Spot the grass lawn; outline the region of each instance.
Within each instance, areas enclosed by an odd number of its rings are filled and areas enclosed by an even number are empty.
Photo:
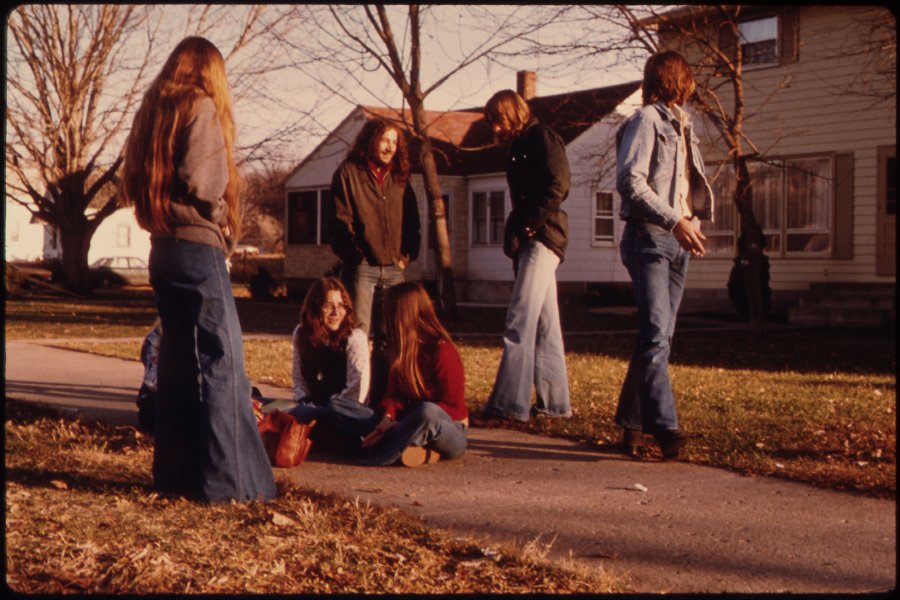
[[[751,344],[745,331],[699,331],[690,328],[690,318],[685,318],[672,346],[671,371],[681,426],[694,437],[686,452],[686,460],[750,473],[783,477],[836,489],[854,490],[879,497],[896,497],[896,353],[894,331],[771,328],[767,341]],[[567,362],[575,418],[567,420],[537,420],[528,425],[532,431],[586,441],[601,446],[617,443],[620,434],[613,422],[617,396],[635,339],[634,333],[600,333],[567,337]],[[102,337],[143,336],[153,321],[153,302],[146,290],[118,290],[82,303],[59,299],[10,300],[7,304],[6,338]],[[449,324],[455,334],[478,332],[486,335],[460,338],[459,344],[466,371],[469,408],[477,411],[487,399],[499,363],[503,308],[466,309],[463,322]],[[239,296],[237,302],[245,334],[289,334],[295,323],[300,303],[282,298],[262,302]],[[289,339],[245,340],[246,361],[251,380],[289,387],[291,351]],[[562,306],[564,332],[626,330],[634,326],[633,316],[596,314],[580,306]],[[109,343],[67,343],[67,347],[134,359],[138,357],[140,341]]]

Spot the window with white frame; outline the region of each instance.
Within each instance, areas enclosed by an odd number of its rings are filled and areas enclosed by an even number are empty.
[[[766,238],[766,253],[771,256],[817,256],[831,254],[834,240],[834,204],[835,184],[833,174],[833,157],[809,157],[753,162],[747,164],[751,179],[754,215]],[[704,244],[709,255],[734,255],[736,238],[740,228],[739,217],[734,204],[734,173],[732,165],[725,165],[711,183],[715,196],[715,219],[713,223],[703,223],[703,233],[708,238]],[[719,167],[709,166],[710,172]]]
[[[763,18],[745,21],[738,23],[738,30],[743,64],[748,67],[770,65],[775,65],[778,61],[778,20],[775,15]]]
[[[287,240],[289,245],[322,245],[328,242],[327,234],[330,223],[330,216],[333,212],[329,207],[330,197],[328,187],[319,189],[305,190],[288,193],[288,207]]]
[[[592,242],[594,246],[609,245],[614,245],[614,227],[615,223],[614,212],[614,197],[612,192],[596,191],[594,194],[593,217],[593,227]]]
[[[118,225],[116,233],[116,247],[130,247],[130,234],[131,230],[130,226],[126,225]]]
[[[503,243],[503,239],[505,215],[505,192],[501,189],[491,191],[477,191],[472,194],[472,245],[498,245]]]

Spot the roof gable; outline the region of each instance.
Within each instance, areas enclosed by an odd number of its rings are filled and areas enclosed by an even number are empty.
[[[426,111],[426,122],[439,173],[445,175],[470,175],[500,173],[505,171],[507,148],[495,141],[492,129],[484,118],[482,107],[452,111]],[[567,145],[597,122],[611,113],[640,87],[640,82],[635,81],[614,86],[533,98],[528,103],[537,119],[558,133]],[[403,130],[411,130],[411,114],[408,108],[401,109],[371,106],[356,107],[342,122],[342,126],[361,109],[365,118],[382,118],[395,123]],[[421,142],[412,137],[409,143],[411,170],[415,173],[421,173]],[[289,179],[305,165],[309,158],[317,153],[318,147],[285,180]]]

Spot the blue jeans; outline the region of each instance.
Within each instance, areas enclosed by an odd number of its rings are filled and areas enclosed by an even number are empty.
[[[504,349],[493,389],[484,408],[484,414],[526,421],[530,418],[532,386],[536,389],[535,411],[552,416],[571,416],[571,409],[564,349],[560,323],[555,272],[560,260],[558,256],[537,240],[532,240],[519,251],[517,273],[506,318],[505,332],[503,338]]]
[[[403,282],[405,278],[404,270],[397,265],[381,266],[371,266],[364,262],[353,267],[348,267],[341,271],[341,277],[352,299],[354,310],[354,318],[358,326],[368,335],[372,331],[373,349],[371,356],[369,399],[370,406],[377,409],[386,389],[389,366],[386,354],[387,336],[383,316],[381,312],[381,299],[384,289]],[[379,291],[378,302],[375,301],[377,287]]]
[[[154,238],[151,245],[150,274],[162,327],[159,355],[153,469],[154,486],[158,491],[210,501],[272,499],[276,492],[272,470],[258,431],[250,400],[251,387],[244,368],[241,330],[223,253],[216,247],[170,238]]]
[[[376,287],[384,289],[405,281],[404,269],[394,265],[384,266],[371,266],[364,262],[356,266],[344,268],[341,273],[342,280],[350,295],[353,302],[354,316],[358,327],[368,334],[374,323],[377,329],[382,320],[381,315],[373,312],[373,307]]]
[[[620,245],[621,258],[631,277],[638,311],[638,338],[620,395],[615,421],[620,427],[652,433],[677,429],[678,424],[673,393],[668,370],[668,362],[678,309],[683,295],[690,254],[681,248],[674,236],[663,228],[650,224],[627,223]]]
[[[442,459],[453,459],[463,455],[467,445],[467,427],[461,423],[453,421],[446,411],[433,402],[419,402],[404,412],[402,418],[389,429],[378,443],[359,463],[367,465],[391,465],[399,459],[404,449],[411,445],[420,446],[427,446],[440,454]],[[327,405],[330,419],[335,428],[356,439],[368,435],[382,418],[368,406],[336,395]]]

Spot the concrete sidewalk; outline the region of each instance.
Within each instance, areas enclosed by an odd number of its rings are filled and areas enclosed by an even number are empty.
[[[623,577],[630,590],[640,592],[766,592],[823,593],[883,592],[896,587],[896,503],[769,478],[745,477],[723,470],[678,463],[640,462],[573,442],[507,430],[470,429],[470,446],[463,458],[417,469],[362,467],[314,455],[300,467],[276,472],[308,488],[419,515],[430,525],[481,539],[485,545],[501,542],[550,546],[548,557],[575,560]],[[100,418],[118,424],[137,424],[134,398],[142,376],[141,364],[47,347],[35,342],[6,342],[6,393],[9,398],[54,405],[87,419]],[[266,396],[288,397],[288,390],[259,385]]]

